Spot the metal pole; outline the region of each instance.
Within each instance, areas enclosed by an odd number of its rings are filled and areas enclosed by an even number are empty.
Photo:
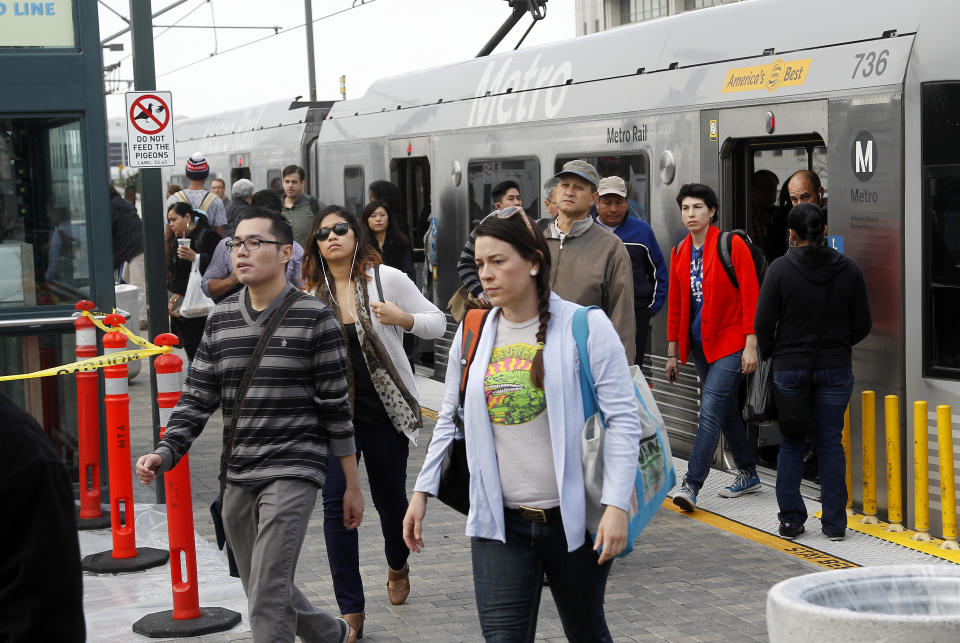
[[[483,57],[488,55],[492,52],[519,21],[526,12],[526,7],[517,4],[513,9],[511,14],[505,21],[494,35],[488,41],[475,57]]]
[[[312,104],[317,101],[317,96],[315,72],[313,27],[312,8],[312,0],[304,0],[305,4],[305,26],[307,45],[308,78],[309,84],[309,100]]]
[[[145,274],[149,337],[153,338],[162,333],[169,332],[166,298],[163,209],[163,189],[160,168],[140,168],[140,175],[142,184],[141,205],[143,225]],[[139,91],[156,89],[153,30],[150,0],[129,0],[135,89]],[[151,404],[154,446],[159,442],[160,417],[157,405]],[[151,368],[148,369],[151,389],[151,400],[155,400],[158,394],[156,377],[151,358]],[[161,479],[155,486],[158,504],[165,502],[164,485]]]
[[[189,0],[177,0],[170,5],[152,14],[152,17],[155,18],[180,5],[188,1]],[[129,26],[109,36],[101,41],[101,45],[105,45],[112,40],[126,33],[132,29]],[[131,20],[127,22],[132,22],[133,17],[131,14]],[[132,0],[131,1],[132,6]]]

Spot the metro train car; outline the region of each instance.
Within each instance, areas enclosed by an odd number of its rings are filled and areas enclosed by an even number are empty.
[[[602,175],[620,174],[649,220],[665,253],[685,235],[674,198],[683,182],[701,182],[714,186],[720,199],[720,228],[753,231],[753,176],[759,170],[772,170],[781,185],[794,170],[811,169],[819,173],[828,198],[830,244],[856,261],[865,274],[874,322],[872,334],[854,350],[855,389],[850,408],[853,462],[860,462],[861,390],[899,396],[902,444],[912,443],[912,401],[927,400],[931,512],[936,529],[940,497],[935,405],[960,405],[960,345],[955,320],[960,309],[960,109],[960,43],[953,32],[960,9],[953,0],[806,0],[755,0],[686,13],[561,42],[476,59],[379,80],[361,98],[334,103],[318,131],[305,137],[303,148],[313,193],[328,203],[363,203],[372,180],[392,180],[403,192],[411,238],[421,249],[425,234],[436,234],[436,268],[430,277],[434,301],[442,307],[458,285],[455,263],[472,227],[491,207],[490,190],[507,177],[519,182],[525,206],[538,213],[541,184],[570,159],[583,158],[595,164]],[[688,455],[697,425],[699,383],[691,364],[673,386],[663,377],[666,349],[666,312],[654,318],[646,363],[651,367],[653,391],[669,428],[675,454]],[[911,523],[914,492],[912,461],[906,457],[902,466],[904,513]],[[750,427],[751,435],[760,450],[777,442],[775,426]],[[456,327],[451,321],[445,339],[437,341],[435,377],[443,377],[446,350]],[[855,508],[861,501],[861,466],[852,467]],[[885,463],[885,440],[877,440],[876,462]],[[886,508],[886,488],[879,484],[879,507]],[[720,449],[716,465],[733,465]]]

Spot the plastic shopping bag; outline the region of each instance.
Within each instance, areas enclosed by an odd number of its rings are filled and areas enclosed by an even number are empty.
[[[179,315],[184,318],[200,318],[207,317],[213,310],[215,306],[213,300],[206,296],[201,289],[201,275],[199,267],[199,255],[193,259],[187,287],[181,304],[179,310]]]

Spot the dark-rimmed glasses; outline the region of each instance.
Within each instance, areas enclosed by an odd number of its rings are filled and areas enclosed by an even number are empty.
[[[236,252],[241,245],[248,251],[254,251],[259,250],[262,244],[281,245],[289,245],[286,243],[277,241],[254,238],[249,238],[242,241],[235,241],[231,240],[226,242],[225,246],[228,252]]]
[[[529,219],[526,214],[523,208],[519,206],[510,206],[493,212],[488,216],[494,216],[501,219],[507,219],[519,213],[528,230],[534,238],[535,234]]]
[[[314,233],[315,239],[319,242],[325,241],[329,236],[332,231],[335,234],[339,237],[345,236],[350,229],[350,225],[345,222],[335,224],[331,227],[321,227]]]

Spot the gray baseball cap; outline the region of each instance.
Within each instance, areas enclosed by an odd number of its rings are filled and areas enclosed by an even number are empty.
[[[594,166],[580,159],[576,159],[565,163],[560,171],[554,176],[559,177],[564,174],[574,174],[588,181],[593,185],[595,190],[601,181],[598,173]]]
[[[612,176],[601,179],[598,190],[600,196],[608,194],[615,194],[623,197],[627,197],[627,190],[625,182],[620,176]]]

